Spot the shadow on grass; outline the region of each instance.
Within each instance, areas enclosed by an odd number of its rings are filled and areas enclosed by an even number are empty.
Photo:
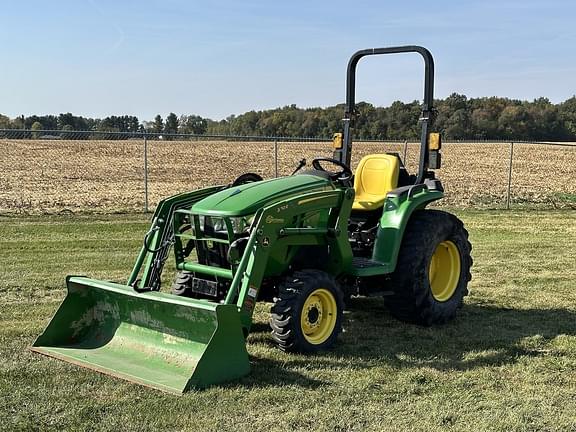
[[[364,360],[382,359],[398,366],[428,366],[443,370],[450,369],[465,370],[488,366],[498,366],[517,362],[520,357],[530,356],[535,357],[544,355],[549,352],[548,342],[560,335],[576,336],[576,313],[563,309],[511,309],[488,305],[467,304],[460,310],[456,320],[446,325],[427,328],[401,323],[393,319],[385,309],[382,301],[373,302],[368,299],[357,299],[348,317],[348,331],[343,341],[336,351],[340,355],[357,356]]]
[[[256,363],[252,375],[260,378],[271,377],[273,384],[278,379],[288,383],[300,384],[302,377],[281,376],[286,369],[335,369],[357,367],[370,368],[384,364],[399,368],[431,367],[440,370],[468,370],[476,368],[512,364],[525,357],[537,357],[549,354],[550,350],[549,341],[560,335],[576,336],[576,312],[560,309],[510,309],[489,305],[466,304],[460,311],[456,319],[447,325],[426,328],[400,322],[393,318],[385,308],[382,299],[355,298],[345,316],[344,329],[334,350],[312,356],[284,354],[281,362],[253,359]],[[269,328],[262,322],[253,327],[252,341],[272,346],[273,342],[269,336]],[[257,366],[260,361],[264,361],[264,367]]]
[[[240,379],[240,385],[243,387],[258,388],[271,387],[275,387],[287,385],[300,387],[308,389],[314,389],[329,383],[316,379],[312,378],[294,370],[294,366],[298,366],[299,362],[294,362],[292,359],[285,362],[273,360],[269,358],[260,358],[251,356],[250,360],[251,368],[250,374]],[[235,386],[239,384],[230,383],[230,386]]]

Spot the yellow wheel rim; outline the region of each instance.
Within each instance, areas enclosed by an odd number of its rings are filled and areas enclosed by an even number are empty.
[[[449,300],[453,295],[459,282],[461,267],[460,255],[457,246],[451,241],[446,240],[440,243],[432,256],[429,267],[429,280],[431,289],[433,296],[436,300],[441,302]]]
[[[325,288],[319,288],[312,292],[307,298],[303,306],[301,314],[301,329],[306,340],[310,343],[316,345],[320,344],[328,340],[333,332],[336,325],[337,313],[337,303],[332,293]]]

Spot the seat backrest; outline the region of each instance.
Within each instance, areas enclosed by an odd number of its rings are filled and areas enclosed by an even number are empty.
[[[355,198],[352,209],[368,211],[377,209],[382,206],[388,192],[397,187],[399,174],[399,160],[397,156],[388,154],[371,154],[362,158],[356,170],[354,180]]]

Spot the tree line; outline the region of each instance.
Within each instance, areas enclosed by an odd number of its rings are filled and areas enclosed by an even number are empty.
[[[171,113],[164,118],[159,114],[151,121],[141,121],[135,116],[110,116],[103,119],[86,118],[69,113],[56,115],[8,117],[0,114],[0,129],[24,129],[32,131],[48,130],[67,131],[150,132],[169,135],[178,133],[200,135],[276,136],[293,137],[330,137],[335,132],[341,130],[344,104],[323,108],[300,108],[295,105],[260,111],[250,111],[240,115],[232,115],[220,121],[216,121],[196,115],[178,115]],[[576,95],[559,104],[553,104],[546,98],[538,98],[531,102],[497,97],[470,98],[454,93],[445,99],[435,100],[436,118],[434,129],[443,133],[446,139],[456,140],[479,139],[554,140],[576,140]],[[417,123],[420,113],[420,103],[416,101],[408,103],[397,101],[386,107],[378,107],[365,102],[357,103],[354,136],[365,139],[400,140],[418,138],[419,128]]]

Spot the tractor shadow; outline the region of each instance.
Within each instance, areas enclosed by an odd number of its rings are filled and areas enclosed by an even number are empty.
[[[282,362],[251,357],[254,363],[253,374],[259,379],[269,377],[269,384],[278,384],[277,378],[281,382],[314,387],[325,383],[315,381],[306,383],[306,378],[299,374],[292,376],[286,370],[310,369],[362,367],[369,368],[384,364],[399,368],[418,368],[424,366],[444,371],[453,370],[468,370],[484,367],[499,366],[516,363],[522,357],[530,356],[535,357],[547,355],[549,351],[548,342],[560,335],[576,336],[576,313],[565,309],[509,309],[491,305],[465,304],[454,321],[443,326],[423,327],[400,322],[390,315],[381,299],[354,298],[345,314],[344,329],[335,348],[331,351],[310,356],[281,354]],[[272,347],[273,343],[269,335],[269,327],[263,323],[255,323],[251,337],[253,341]]]
[[[271,359],[253,356],[251,354],[250,359],[251,370],[249,375],[241,378],[239,383],[230,383],[232,387],[239,385],[246,388],[260,388],[284,386],[285,385],[295,386],[312,390],[330,383],[310,377],[297,371],[292,366],[297,364],[290,360],[285,362]]]
[[[549,351],[548,342],[560,335],[576,336],[576,313],[565,309],[510,309],[487,304],[465,304],[454,321],[443,326],[423,327],[399,322],[387,311],[382,300],[359,298],[353,301],[345,323],[345,332],[333,355],[357,357],[359,361],[372,364],[376,359],[398,367],[419,367],[424,365],[440,370],[467,370],[489,366],[498,366],[516,363],[520,357],[529,356],[536,357],[546,355]]]

